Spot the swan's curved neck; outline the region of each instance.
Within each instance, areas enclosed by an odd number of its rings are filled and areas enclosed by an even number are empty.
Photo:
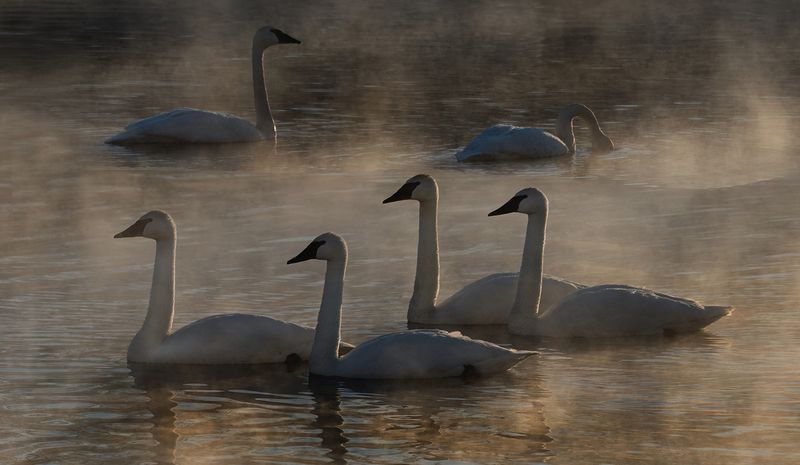
[[[334,373],[338,360],[338,347],[340,343],[341,311],[345,272],[347,263],[346,251],[342,258],[328,261],[326,271],[322,298],[309,364],[311,372],[323,375],[330,375]]]
[[[545,242],[545,235],[547,211],[545,210],[539,213],[529,215],[522,261],[518,281],[516,298],[512,307],[509,321],[512,325],[516,322],[524,321],[528,322],[535,321],[538,316],[538,312],[541,293],[543,266],[543,254]]]
[[[175,273],[176,237],[156,240],[156,252],[153,276],[147,315],[141,328],[131,343],[129,350],[140,354],[145,354],[157,347],[171,331],[174,313]]]
[[[408,310],[408,321],[420,321],[434,312],[439,289],[439,259],[437,213],[438,207],[438,196],[431,200],[420,201],[419,231],[416,274],[413,291]]]
[[[560,110],[556,125],[556,135],[561,139],[571,152],[575,152],[576,146],[573,125],[574,118],[581,117],[589,125],[594,137],[603,133],[593,112],[586,106],[579,104],[570,104]]]
[[[254,100],[256,112],[256,126],[265,136],[272,137],[275,133],[275,126],[269,105],[265,81],[265,74],[263,68],[263,55],[264,49],[254,42],[252,49],[252,65]]]

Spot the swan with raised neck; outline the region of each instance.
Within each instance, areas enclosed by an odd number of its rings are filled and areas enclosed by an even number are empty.
[[[439,282],[438,210],[439,190],[436,180],[428,174],[420,174],[410,178],[391,196],[384,200],[383,204],[406,200],[415,200],[419,202],[419,232],[416,271],[412,295],[408,307],[407,318],[410,323],[426,324],[477,325],[507,324],[512,303],[516,294],[518,273],[497,273],[488,275],[469,284],[442,302],[438,302]],[[544,276],[543,306],[547,308],[584,286],[558,277]]]
[[[175,267],[177,231],[174,221],[166,212],[155,210],[145,214],[125,230],[115,235],[114,238],[144,237],[156,240],[156,252],[152,282],[147,312],[143,325],[133,338],[129,346],[127,355],[128,361],[142,363],[205,364],[247,364],[276,363],[309,358],[314,335],[314,329],[262,316],[239,314],[224,314],[202,318],[172,333],[175,298]]]
[[[450,333],[438,330],[409,330],[383,335],[362,343],[342,357],[337,356],[336,348],[341,332],[341,307],[348,252],[345,241],[337,234],[325,233],[316,238],[301,252],[286,263],[290,264],[315,259],[327,261],[322,298],[309,366],[310,373],[317,375],[367,379],[413,379],[461,376],[466,373],[484,375],[505,371],[534,353],[507,349],[488,342],[472,339],[457,333]]]
[[[251,51],[252,79],[256,121],[255,126],[245,119],[225,113],[186,108],[177,109],[137,121],[127,126],[124,131],[106,140],[106,143],[115,145],[154,144],[251,142],[275,138],[276,132],[275,125],[268,99],[263,62],[264,51],[271,46],[281,44],[297,44],[301,42],[278,29],[267,26],[257,30],[253,37]]]
[[[726,306],[705,306],[695,301],[623,284],[601,285],[583,288],[543,312],[539,312],[548,205],[548,198],[536,188],[527,188],[520,191],[503,205],[488,214],[494,216],[517,212],[528,215],[528,221],[517,292],[508,323],[508,329],[512,334],[557,337],[616,337],[697,331],[732,312],[734,308]]]
[[[574,118],[580,118],[587,123],[591,132],[592,144],[592,151],[609,151],[614,149],[614,145],[610,138],[603,132],[594,113],[585,105],[574,103],[563,107],[559,112],[556,124],[556,135],[552,134],[539,128],[525,127],[520,127],[504,124],[496,125],[486,129],[477,136],[463,149],[456,154],[457,161],[478,160],[507,156],[518,158],[540,158],[564,155],[574,153],[576,149],[576,144],[573,126]]]

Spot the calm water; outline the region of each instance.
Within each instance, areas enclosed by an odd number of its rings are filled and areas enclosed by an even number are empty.
[[[0,462],[28,464],[229,463],[596,463],[787,464],[800,462],[800,347],[800,181],[798,7],[794,2],[710,2],[644,6],[637,2],[524,2],[499,2],[268,2],[74,2],[3,2],[0,6],[0,367]],[[239,311],[314,325],[325,266],[317,261],[289,267],[284,262],[321,231],[337,231],[350,242],[351,260],[345,294],[343,333],[352,343],[402,328],[414,273],[417,209],[410,203],[380,205],[407,178],[423,171],[438,177],[441,193],[442,296],[487,273],[518,269],[524,228],[522,216],[485,217],[519,189],[533,184],[549,195],[551,208],[545,270],[585,283],[626,282],[738,308],[735,314],[700,333],[681,337],[583,343],[511,338],[501,332],[474,334],[542,353],[505,375],[476,381],[449,380],[430,383],[309,383],[305,368],[199,372],[155,371],[127,366],[124,350],[144,318],[155,245],[144,239],[112,240],[112,236],[148,210],[159,207],[172,213],[179,226],[176,327],[214,313]],[[279,130],[279,144],[146,151],[104,146],[102,140],[132,120],[181,105],[227,111],[253,119],[248,46],[252,31],[267,22],[303,40],[303,45],[275,47],[266,55],[270,95]],[[575,100],[591,106],[620,150],[607,154],[590,154],[581,129],[577,156],[533,163],[459,165],[452,154],[482,128],[497,121],[551,127],[559,106]]]

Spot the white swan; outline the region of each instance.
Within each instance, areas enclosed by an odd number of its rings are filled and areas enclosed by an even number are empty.
[[[540,158],[564,155],[575,152],[575,140],[573,128],[573,118],[580,117],[588,123],[592,133],[592,146],[594,150],[614,150],[614,144],[602,131],[594,114],[588,107],[580,104],[570,104],[561,109],[558,115],[555,135],[538,128],[520,127],[502,124],[493,126],[485,130],[472,140],[467,146],[456,154],[456,160],[461,161],[466,161],[470,159],[482,159],[504,155],[521,158]]]
[[[309,362],[310,372],[317,375],[367,379],[415,379],[460,376],[466,373],[485,375],[505,371],[534,353],[507,349],[491,343],[472,339],[457,333],[451,333],[439,330],[410,330],[383,335],[358,345],[343,357],[337,357],[336,348],[340,340],[341,308],[344,279],[347,263],[347,248],[343,238],[331,233],[326,233],[317,237],[301,252],[286,263],[295,263],[313,259],[327,260],[327,266],[324,286],[314,342]]]
[[[172,143],[214,143],[251,142],[275,138],[275,127],[268,100],[263,69],[263,53],[266,48],[279,44],[300,44],[300,41],[275,28],[264,27],[255,32],[252,45],[252,60],[253,88],[257,121],[255,126],[246,120],[229,114],[186,108],[177,109],[137,121],[127,126],[124,131],[106,140],[108,144],[122,145]]]
[[[442,302],[437,302],[439,287],[438,211],[438,185],[434,178],[424,173],[409,179],[396,193],[384,200],[383,204],[404,200],[416,200],[420,203],[419,232],[416,274],[412,296],[408,306],[407,318],[410,323],[453,325],[477,325],[506,324],[517,290],[518,273],[498,273],[489,275],[469,284]],[[543,308],[547,308],[573,292],[586,286],[555,277],[544,276],[541,302]]]
[[[548,202],[544,194],[535,188],[527,188],[519,192],[505,204],[488,215],[491,216],[517,212],[528,214],[528,223],[517,294],[510,315],[508,329],[513,334],[555,337],[609,337],[676,333],[696,331],[731,313],[734,308],[725,306],[704,306],[692,300],[671,296],[646,289],[616,284],[594,286],[578,290],[554,306],[539,314],[539,304]]]
[[[174,311],[175,277],[176,227],[171,217],[163,211],[150,211],[114,238],[145,237],[156,240],[156,253],[152,285],[147,315],[143,325],[129,345],[127,357],[130,362],[189,364],[252,364],[285,362],[296,357],[307,360],[310,354],[314,336],[314,329],[262,316],[239,314],[216,315],[200,319],[171,334]]]

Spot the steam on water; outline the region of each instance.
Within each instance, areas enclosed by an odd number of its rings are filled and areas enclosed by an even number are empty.
[[[241,463],[247,459],[281,462],[316,461],[323,456],[359,463],[435,460],[579,463],[797,463],[797,338],[800,270],[798,170],[798,7],[794,2],[686,2],[644,6],[634,2],[457,2],[329,2],[263,5],[261,1],[176,4],[37,3],[0,5],[0,196],[0,382],[5,413],[0,416],[0,461],[55,463],[80,455],[82,463],[134,462]],[[283,264],[310,239],[327,229],[345,236],[351,249],[342,330],[351,342],[402,328],[414,274],[417,210],[412,203],[380,204],[406,178],[423,171],[436,176],[441,187],[442,296],[487,273],[518,269],[524,225],[518,214],[490,220],[484,216],[522,187],[537,186],[551,198],[545,271],[586,283],[626,282],[738,308],[737,313],[701,334],[675,339],[574,344],[523,340],[512,343],[544,352],[506,376],[468,384],[458,381],[408,386],[309,385],[304,372],[197,374],[128,370],[124,350],[144,316],[154,248],[148,240],[112,241],[111,236],[154,207],[171,212],[179,227],[176,328],[209,314],[232,311],[265,314],[305,324],[315,323],[323,266]],[[248,48],[252,31],[267,22],[302,40],[304,45],[270,48],[265,59],[270,98],[278,128],[278,144],[134,150],[104,146],[101,141],[135,119],[180,106],[226,111],[254,120]],[[619,149],[609,154],[589,154],[588,133],[578,124],[578,155],[533,163],[458,165],[452,154],[483,128],[498,121],[550,128],[560,107],[573,101],[589,105]]]

